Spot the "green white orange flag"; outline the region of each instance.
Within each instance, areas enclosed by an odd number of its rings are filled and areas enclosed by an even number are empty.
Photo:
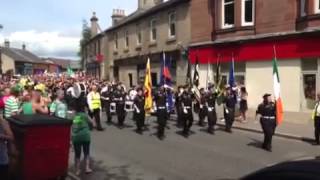
[[[277,124],[280,125],[282,123],[283,119],[283,106],[281,98],[280,87],[280,82],[278,69],[276,55],[275,56],[273,60],[273,73],[274,89],[274,93],[276,108],[276,116]]]
[[[152,88],[151,73],[150,60],[149,57],[146,65],[146,72],[144,85],[145,93],[144,91],[145,95],[145,106],[146,114],[151,113],[152,105],[153,107],[152,92]]]

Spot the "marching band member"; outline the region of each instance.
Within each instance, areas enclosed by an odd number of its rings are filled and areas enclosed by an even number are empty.
[[[116,104],[116,111],[118,120],[118,124],[120,128],[123,128],[126,114],[124,107],[125,109],[125,104],[126,94],[123,87],[119,84],[118,83],[116,91],[114,93],[114,97],[113,99]]]
[[[110,105],[112,97],[112,90],[110,85],[108,84],[107,84],[102,88],[101,93],[101,98],[106,111],[107,121],[108,124],[112,123],[112,116],[110,110]]]
[[[192,106],[194,98],[194,95],[188,85],[186,85],[183,93],[181,99],[181,106],[183,110],[183,135],[188,136],[190,132],[190,129],[193,124],[193,117]]]
[[[207,115],[206,97],[206,93],[204,88],[201,88],[200,90],[200,94],[199,109],[199,120],[198,125],[202,127],[204,126],[204,121]]]
[[[175,95],[175,101],[177,116],[177,125],[178,127],[182,127],[182,120],[183,112],[181,106],[181,97],[183,93],[183,87],[181,86],[179,86],[177,91]]]
[[[208,133],[213,134],[215,129],[214,128],[216,124],[217,120],[216,107],[215,108],[216,102],[217,94],[218,93],[214,92],[214,87],[213,85],[209,87],[208,90],[206,97],[207,110],[208,122]]]
[[[144,107],[145,103],[145,100],[142,87],[137,89],[137,94],[134,99],[134,119],[136,122],[137,130],[136,128],[137,133],[142,134],[143,132],[142,128],[144,127],[145,121],[145,111]]]
[[[159,91],[155,94],[154,98],[155,102],[155,108],[157,116],[158,126],[158,130],[157,134],[159,138],[159,139],[163,140],[165,137],[165,129],[167,122],[167,113],[166,100],[166,96],[165,89],[162,85],[162,87],[160,87]]]
[[[232,133],[232,130],[231,130],[235,117],[235,106],[237,102],[237,98],[236,94],[233,90],[232,87],[227,87],[225,96],[223,101],[224,105],[224,115],[226,127],[225,131],[231,133]]]
[[[103,131],[103,129],[101,125],[100,115],[101,105],[101,101],[99,92],[97,92],[97,87],[96,85],[92,85],[91,87],[91,91],[87,96],[87,101],[89,108],[89,109],[93,116],[96,122],[97,130],[99,131]]]

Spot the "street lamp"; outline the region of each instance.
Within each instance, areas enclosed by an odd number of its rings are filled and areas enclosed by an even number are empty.
[[[0,44],[0,74],[2,78],[2,49]],[[4,29],[3,28],[3,26],[1,23],[0,25],[0,30]]]

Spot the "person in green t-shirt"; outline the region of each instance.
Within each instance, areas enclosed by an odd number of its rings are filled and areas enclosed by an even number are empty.
[[[85,112],[83,107],[79,106],[81,105],[76,105],[75,110],[76,111],[75,115],[73,119],[72,132],[72,141],[75,154],[75,159],[76,175],[80,175],[81,171],[80,169],[81,155],[82,149],[83,151],[85,163],[85,173],[90,173],[93,171],[90,167],[90,146],[91,138],[90,134],[89,121],[92,121]]]
[[[58,90],[56,93],[57,97],[55,101],[50,105],[50,114],[56,116],[56,117],[65,118],[67,117],[67,106],[65,102],[64,101],[64,94],[63,90]]]

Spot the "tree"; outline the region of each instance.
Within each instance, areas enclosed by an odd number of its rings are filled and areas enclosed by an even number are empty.
[[[80,42],[80,50],[78,54],[81,58],[81,63],[82,69],[84,69],[85,57],[86,59],[85,48],[86,44],[90,41],[91,37],[91,30],[89,26],[88,27],[88,22],[85,20],[83,20],[82,25],[82,36]]]

